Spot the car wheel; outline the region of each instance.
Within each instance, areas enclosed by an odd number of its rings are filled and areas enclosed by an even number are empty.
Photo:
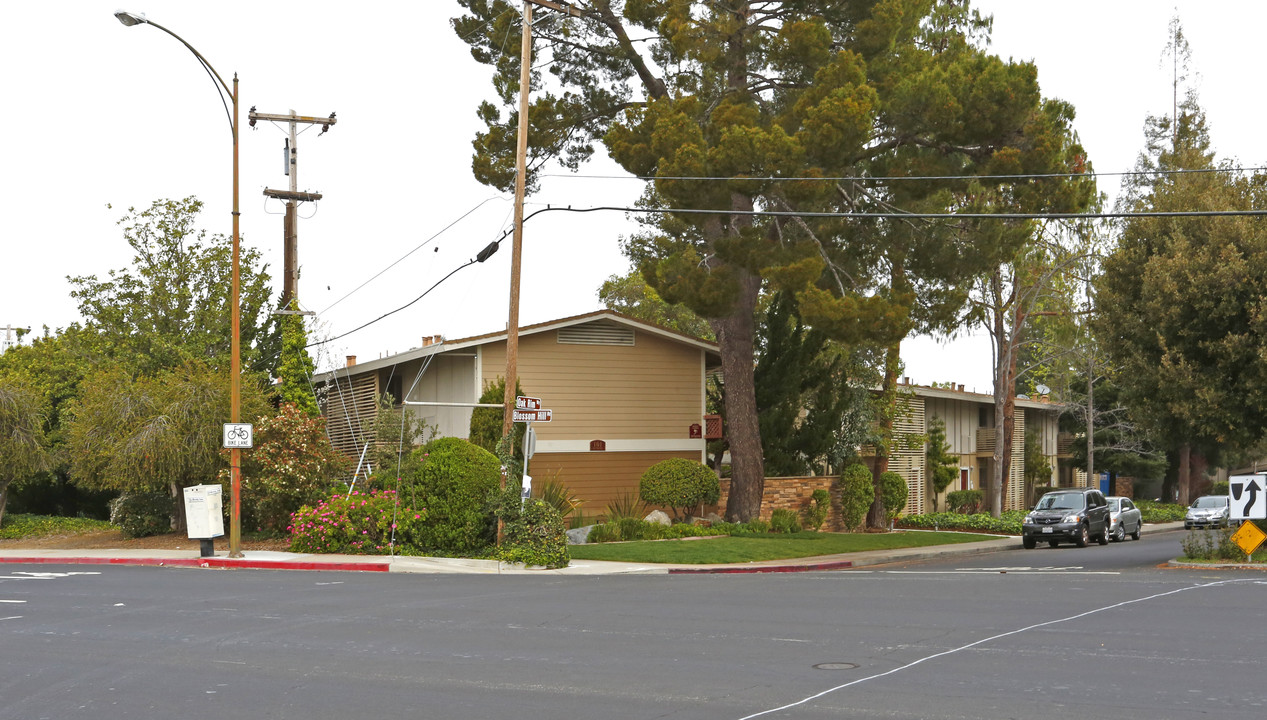
[[[1104,527],[1100,534],[1096,536],[1096,542],[1102,546],[1109,544],[1109,534],[1110,530],[1107,521]]]
[[[1036,542],[1034,538],[1030,537],[1023,537],[1023,547],[1026,549],[1034,549],[1036,546]]]
[[[1078,535],[1075,539],[1075,544],[1080,548],[1084,548],[1088,546],[1090,539],[1088,526],[1084,524],[1080,526]]]
[[[1126,534],[1125,527],[1124,523],[1119,523],[1111,538],[1113,541],[1120,542],[1125,540]]]
[[[1058,541],[1054,540],[1049,540],[1048,543],[1050,548],[1054,548],[1058,547],[1059,543]]]
[[[1139,541],[1141,532],[1142,520],[1136,527],[1134,531],[1131,534],[1132,540]]]

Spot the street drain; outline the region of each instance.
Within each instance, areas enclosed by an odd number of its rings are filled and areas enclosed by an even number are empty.
[[[825,663],[820,663],[813,666],[815,669],[824,670],[844,670],[855,669],[859,667],[859,664],[844,662],[829,662]]]

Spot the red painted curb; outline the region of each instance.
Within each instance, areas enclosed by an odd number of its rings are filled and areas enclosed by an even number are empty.
[[[832,562],[804,565],[772,566],[713,568],[690,569],[684,568],[672,568],[668,570],[668,574],[741,574],[764,573],[785,573],[843,569],[853,567],[852,561],[836,561]]]
[[[116,565],[240,569],[309,570],[387,572],[390,566],[383,562],[330,562],[274,561],[226,558],[221,557],[160,559],[150,558],[102,558],[88,557],[66,558],[40,557],[0,557],[0,563]]]

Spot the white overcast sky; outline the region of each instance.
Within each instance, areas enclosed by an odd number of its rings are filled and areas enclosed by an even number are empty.
[[[283,130],[266,124],[246,129],[246,110],[324,116],[337,111],[338,124],[322,137],[315,128],[299,136],[299,187],[325,194],[320,204],[301,206],[299,295],[304,308],[319,312],[324,334],[338,335],[412,300],[510,227],[511,199],[472,180],[470,162],[477,104],[492,95],[488,71],[474,61],[448,25],[459,9],[453,0],[277,3],[140,0],[126,8],[183,35],[227,80],[239,73],[242,99],[241,196],[243,243],[262,251],[281,287],[282,206],[261,196],[263,188],[288,188],[282,169]],[[66,276],[106,273],[129,264],[132,255],[115,224],[129,206],[146,207],[155,199],[196,195],[207,204],[199,224],[211,232],[230,233],[231,143],[228,121],[210,82],[190,52],[152,26],[123,27],[113,16],[117,2],[47,0],[0,24],[0,67],[5,68],[0,187],[4,269],[0,279],[0,326],[60,328],[79,319]],[[977,0],[976,5],[995,18],[992,50],[1005,57],[1036,60],[1044,94],[1068,100],[1078,109],[1076,127],[1098,172],[1129,171],[1140,148],[1145,115],[1170,112],[1169,69],[1159,66],[1168,22],[1176,7],[1186,29],[1216,150],[1249,166],[1263,163],[1263,99],[1256,82],[1267,3],[1247,1],[1068,0],[1057,4],[1014,0]],[[520,318],[524,325],[596,310],[601,281],[628,268],[617,239],[635,228],[622,213],[554,214],[527,223]],[[422,335],[468,336],[506,327],[509,243],[487,263],[470,267],[406,310],[330,345],[319,359],[324,368],[350,354],[369,359],[419,346]],[[986,393],[990,390],[989,343],[969,337],[945,346],[929,339],[905,343],[906,374],[917,382],[956,381]],[[639,183],[625,180],[552,178],[529,205],[629,205],[639,196]],[[582,174],[619,174],[611,162],[597,159]],[[1106,177],[1100,187],[1112,194],[1118,179]],[[400,260],[360,291],[352,291]]]

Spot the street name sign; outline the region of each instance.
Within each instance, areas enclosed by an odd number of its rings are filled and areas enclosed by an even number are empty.
[[[1234,475],[1229,478],[1229,520],[1267,519],[1267,478],[1261,475]]]
[[[515,408],[519,410],[541,410],[541,399],[527,396],[517,396]]]
[[[551,422],[552,410],[548,409],[521,410],[517,409],[513,411],[512,418],[513,422]]]

